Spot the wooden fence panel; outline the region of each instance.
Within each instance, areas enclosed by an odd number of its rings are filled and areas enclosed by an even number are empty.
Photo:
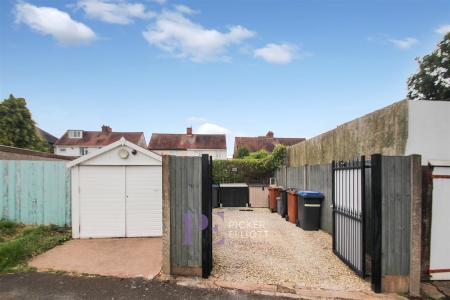
[[[201,157],[181,157],[171,156],[169,159],[169,182],[170,204],[170,240],[171,274],[178,275],[193,275],[202,276],[202,232],[201,227],[202,215],[202,164]]]
[[[410,250],[411,191],[411,164],[410,157],[382,156],[382,227],[381,231],[382,237],[382,275],[409,275]]]
[[[67,225],[71,225],[70,198],[70,173],[66,166],[66,162],[62,161],[24,161],[2,160],[0,163],[0,218],[22,223],[27,224],[46,224]]]

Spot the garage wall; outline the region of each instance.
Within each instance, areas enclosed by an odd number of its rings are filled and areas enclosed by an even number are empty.
[[[422,155],[422,165],[427,165],[430,160],[450,160],[450,101],[408,101],[409,109],[408,138],[406,146],[405,155],[418,154]]]

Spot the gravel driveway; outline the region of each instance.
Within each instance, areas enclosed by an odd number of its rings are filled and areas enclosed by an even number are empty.
[[[214,210],[213,222],[215,227],[213,251],[214,263],[212,277],[218,279],[237,282],[249,282],[265,284],[281,284],[294,286],[298,288],[304,287],[354,291],[370,291],[370,285],[355,274],[337,257],[332,253],[332,239],[330,235],[322,231],[305,231],[286,221],[275,213],[270,213],[268,209],[261,209],[241,210],[234,208],[220,208]]]

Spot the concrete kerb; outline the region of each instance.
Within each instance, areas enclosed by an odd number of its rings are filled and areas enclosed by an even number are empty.
[[[280,285],[278,284],[263,284],[253,283],[231,282],[220,280],[197,278],[199,277],[192,277],[170,276],[161,274],[154,279],[165,281],[170,281],[182,286],[207,289],[220,289],[239,290],[250,293],[271,296],[287,297],[297,299],[342,299],[357,300],[361,299],[376,300],[382,299],[405,300],[406,298],[396,294],[381,294],[369,293],[361,291],[342,291],[318,289],[299,288]]]

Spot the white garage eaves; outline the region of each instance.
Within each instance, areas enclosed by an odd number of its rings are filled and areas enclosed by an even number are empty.
[[[94,152],[89,153],[74,160],[67,163],[66,166],[67,168],[71,168],[82,163],[99,156],[118,147],[126,146],[143,154],[160,162],[162,162],[162,157],[154,152],[148,150],[128,141],[123,137],[121,139],[102,148]]]

